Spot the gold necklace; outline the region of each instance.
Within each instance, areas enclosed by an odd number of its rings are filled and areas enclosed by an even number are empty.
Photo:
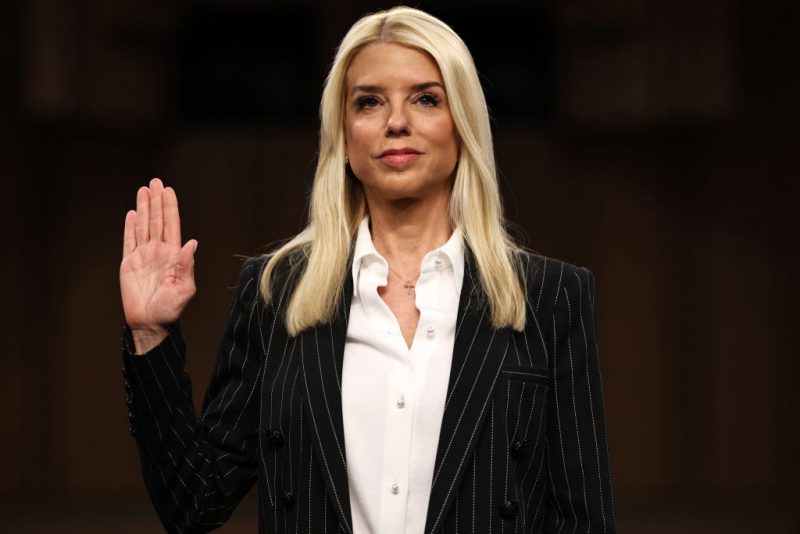
[[[387,265],[390,271],[396,275],[397,277],[401,279],[403,283],[403,287],[407,290],[407,294],[409,295],[411,294],[411,290],[415,288],[415,284],[420,276],[420,273],[415,277],[411,279],[406,279],[389,266],[387,261]]]

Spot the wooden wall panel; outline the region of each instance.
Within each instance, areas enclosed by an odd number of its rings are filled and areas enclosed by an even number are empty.
[[[0,211],[0,227],[15,230],[5,232],[6,257],[14,260],[0,261],[0,278],[3,282],[1,293],[4,304],[0,312],[0,337],[3,341],[0,351],[0,412],[2,419],[0,430],[0,455],[7,458],[23,458],[28,439],[26,422],[25,389],[28,372],[25,355],[25,341],[23,336],[25,320],[22,305],[26,294],[30,289],[23,262],[18,260],[25,253],[26,229],[18,223],[25,218],[26,202],[22,201],[26,196],[20,180],[22,163],[17,152],[19,147],[10,136],[0,134],[0,161],[4,162],[4,191],[8,198],[15,198],[19,201],[7,203]],[[0,492],[9,492],[24,486],[25,470],[23,461],[9,463],[0,480]]]
[[[769,440],[773,416],[770,407],[770,376],[774,362],[781,356],[774,351],[781,342],[773,328],[773,316],[782,312],[771,304],[772,294],[781,290],[773,285],[771,273],[775,268],[768,263],[762,252],[737,239],[712,232],[705,237],[703,245],[707,255],[703,263],[704,290],[697,305],[706,313],[707,351],[709,403],[701,416],[707,419],[709,439],[707,485],[724,489],[769,487],[772,457]]]

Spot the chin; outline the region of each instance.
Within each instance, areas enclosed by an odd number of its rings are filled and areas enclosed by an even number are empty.
[[[376,190],[375,192],[378,197],[386,200],[399,202],[404,201],[414,201],[425,197],[425,191],[412,188],[393,188],[387,189]]]
[[[381,198],[393,200],[407,198],[417,198],[423,196],[428,188],[429,190],[429,184],[422,183],[413,176],[405,173],[397,173],[389,176],[382,176],[374,180],[362,181],[362,183],[370,193]]]
[[[374,175],[364,181],[360,179],[367,195],[377,199],[392,201],[413,201],[429,197],[437,196],[445,192],[449,196],[452,186],[452,179],[436,180],[423,179],[418,172],[408,171],[395,172],[393,173],[382,173],[378,176]]]

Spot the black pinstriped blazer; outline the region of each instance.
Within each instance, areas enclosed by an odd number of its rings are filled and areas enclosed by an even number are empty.
[[[297,275],[284,266],[276,271],[276,297],[267,305],[258,297],[258,281],[266,260],[261,258],[245,263],[226,323],[211,382],[199,418],[194,412],[188,375],[184,374],[185,345],[178,325],[163,343],[145,356],[134,356],[129,331],[123,336],[124,368],[132,434],[138,443],[144,480],[163,525],[171,532],[204,532],[221,525],[257,480],[259,493],[259,533],[352,533],[342,414],[340,379],[352,286],[349,273],[335,320],[291,338],[280,320]],[[525,258],[528,319],[524,332],[491,328],[487,303],[476,274],[474,260],[467,249],[450,377],[427,515],[425,533],[615,532],[614,506],[608,458],[604,407],[595,333],[594,280],[590,271],[530,253]]]

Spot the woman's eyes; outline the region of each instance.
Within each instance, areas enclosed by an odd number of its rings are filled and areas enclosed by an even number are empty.
[[[431,93],[423,93],[417,98],[417,102],[424,106],[431,107],[436,107],[439,103],[439,98],[435,95]]]
[[[365,96],[359,97],[356,101],[356,107],[359,109],[373,108],[379,106],[380,102],[377,97],[371,96]]]
[[[355,105],[358,110],[365,110],[375,108],[382,104],[381,100],[375,96],[368,95],[357,98],[355,102]],[[431,93],[423,93],[413,98],[412,102],[419,104],[425,107],[436,107],[440,102],[439,97]]]

